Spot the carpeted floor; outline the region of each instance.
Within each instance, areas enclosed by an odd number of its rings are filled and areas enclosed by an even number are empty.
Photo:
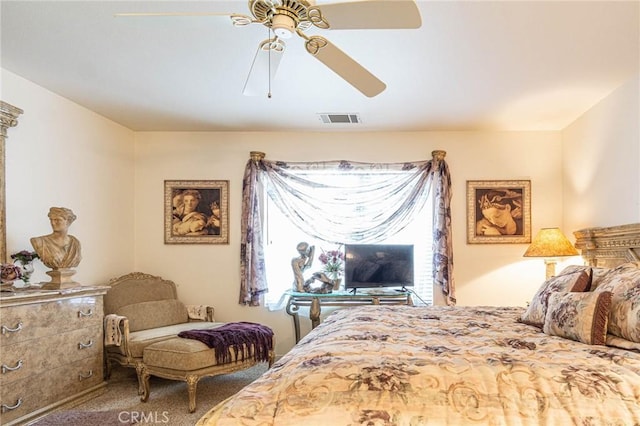
[[[173,426],[191,426],[212,407],[219,402],[235,393],[267,371],[267,363],[262,363],[249,369],[229,374],[204,378],[199,381],[197,389],[197,404],[195,413],[188,413],[188,399],[186,383],[151,377],[150,382],[151,393],[146,403],[141,402],[137,393],[137,382],[135,369],[115,367],[105,393],[82,404],[63,411],[55,412],[30,424],[40,426],[121,426],[131,424],[163,424]]]

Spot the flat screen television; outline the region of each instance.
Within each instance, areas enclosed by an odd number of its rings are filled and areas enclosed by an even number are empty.
[[[345,290],[354,290],[360,288],[401,287],[414,286],[414,254],[413,245],[385,244],[345,244]]]

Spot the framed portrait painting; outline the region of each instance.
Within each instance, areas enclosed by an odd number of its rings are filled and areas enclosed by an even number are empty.
[[[229,215],[228,211],[229,197],[229,181],[223,180],[164,180],[165,227],[165,244],[229,244]]]
[[[479,180],[467,181],[467,242],[471,244],[514,243],[531,243],[531,182],[527,180],[505,180],[501,181]]]

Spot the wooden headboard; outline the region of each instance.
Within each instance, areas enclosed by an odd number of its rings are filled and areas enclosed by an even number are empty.
[[[575,247],[580,250],[583,257],[588,265],[600,267],[614,267],[625,262],[636,261],[640,261],[640,223],[608,227],[598,227],[582,229],[574,232],[576,239]]]

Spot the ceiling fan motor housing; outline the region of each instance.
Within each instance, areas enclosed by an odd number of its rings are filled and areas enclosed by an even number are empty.
[[[298,27],[301,22],[307,23],[309,20],[307,9],[315,4],[315,0],[249,0],[249,8],[251,12],[258,21],[266,26],[271,27],[275,34],[281,38],[290,38]]]
[[[271,27],[277,37],[286,39],[291,38],[294,31],[295,31],[296,23],[293,18],[285,14],[278,14],[273,17],[271,23]]]

